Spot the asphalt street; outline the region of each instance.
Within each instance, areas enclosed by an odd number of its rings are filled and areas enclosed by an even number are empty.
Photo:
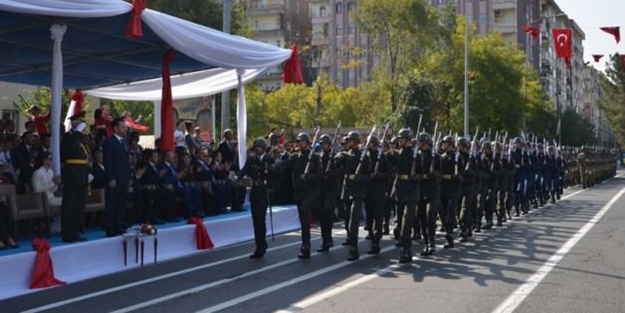
[[[443,250],[444,238],[439,234],[436,255],[425,258],[417,256],[422,244],[414,243],[415,256],[413,264],[398,265],[399,250],[390,238],[385,237],[381,254],[374,256],[365,255],[368,245],[361,230],[361,260],[347,263],[347,249],[339,245],[346,235],[338,223],[335,228],[335,247],[328,253],[313,253],[311,260],[296,259],[299,247],[299,232],[283,234],[268,242],[271,248],[262,260],[251,260],[247,257],[253,249],[252,242],[198,254],[185,258],[50,289],[0,302],[0,312],[284,312],[498,312],[625,312],[625,187],[625,178],[616,178],[589,189],[569,188],[558,203],[546,206],[491,230],[476,234],[471,242],[457,245],[454,249]],[[319,231],[315,229],[312,249],[320,245]]]

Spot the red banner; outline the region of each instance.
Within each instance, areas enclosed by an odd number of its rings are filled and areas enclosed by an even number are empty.
[[[556,55],[557,57],[566,59],[572,57],[572,29],[553,29],[553,34],[555,46]]]

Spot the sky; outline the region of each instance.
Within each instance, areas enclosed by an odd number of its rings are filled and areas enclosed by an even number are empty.
[[[569,18],[575,20],[584,32],[586,37],[583,43],[584,49],[584,60],[596,68],[603,71],[609,55],[616,52],[625,53],[625,0],[555,0],[558,5]],[[614,26],[621,26],[621,43],[617,44],[613,36],[600,30],[599,27],[611,27]],[[599,63],[595,63],[592,58],[592,54],[605,54]]]

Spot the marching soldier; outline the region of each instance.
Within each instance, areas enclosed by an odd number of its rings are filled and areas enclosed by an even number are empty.
[[[486,224],[482,229],[491,229],[493,225],[493,221],[494,209],[496,208],[498,184],[498,175],[500,172],[500,165],[492,150],[492,143],[487,141],[483,143],[482,165],[483,163],[482,174],[483,182],[485,182],[486,187],[482,190],[487,193],[481,195],[486,200],[482,202],[481,210],[478,214],[478,229],[481,228],[482,216],[485,217]]]
[[[448,241],[444,246],[445,249],[454,247],[453,231],[456,224],[456,210],[461,191],[461,187],[460,183],[462,176],[462,167],[461,160],[455,146],[455,139],[451,136],[447,136],[442,139],[444,152],[441,156],[441,213],[441,222],[443,223],[446,233],[445,239]]]
[[[251,188],[249,196],[251,207],[251,212],[253,224],[256,249],[249,257],[255,259],[262,258],[266,252],[267,248],[266,235],[266,216],[269,203],[269,191],[271,179],[275,170],[273,169],[274,159],[266,153],[268,145],[265,139],[259,138],[254,141],[253,146],[253,150],[254,154],[248,157],[244,167],[237,175],[238,178],[248,177],[251,184]]]
[[[310,248],[310,218],[312,210],[316,209],[320,203],[321,191],[320,183],[323,173],[321,167],[321,163],[317,154],[312,149],[312,141],[308,133],[301,133],[296,136],[297,151],[293,153],[291,158],[281,163],[280,167],[292,173],[294,189],[294,196],[298,211],[300,222],[302,238],[302,244],[297,258],[306,259],[311,257]]]
[[[416,214],[417,204],[419,197],[418,176],[418,168],[422,163],[419,155],[414,151],[411,143],[413,135],[411,129],[401,129],[398,133],[397,137],[399,152],[395,155],[394,160],[395,179],[391,195],[395,202],[397,210],[396,218],[401,219],[397,225],[401,225],[400,234],[400,241],[401,249],[399,263],[408,263],[412,261],[412,242],[411,237]]]
[[[371,241],[371,247],[367,254],[378,254],[380,251],[380,240],[382,239],[383,227],[383,217],[386,199],[388,172],[386,157],[379,147],[380,142],[377,137],[372,136],[368,148],[368,153],[371,177],[367,185],[367,191],[365,199],[365,207],[367,227]]]
[[[62,141],[61,152],[61,160],[63,164],[61,177],[63,186],[63,191],[61,219],[61,230],[63,242],[71,243],[79,241],[86,241],[86,237],[81,237],[80,234],[86,201],[89,169],[89,152],[85,144],[85,139],[83,133],[87,126],[83,119],[86,111],[83,111],[70,117],[72,128],[64,137]]]
[[[389,173],[388,179],[387,190],[387,194],[384,211],[384,222],[383,235],[390,235],[390,226],[391,214],[396,211],[395,201],[391,195],[392,191],[393,183],[395,179],[394,174],[396,172],[393,167],[395,163],[397,154],[398,142],[398,137],[394,137],[388,142],[388,146],[386,148],[385,155],[387,160]],[[400,238],[399,237],[399,228],[396,235],[394,234],[396,239]]]
[[[322,241],[322,245],[316,252],[326,252],[334,245],[332,237],[332,229],[334,217],[334,212],[337,202],[339,186],[338,181],[341,173],[334,168],[334,154],[333,139],[327,134],[320,136],[321,150],[320,154],[321,168],[323,174],[323,178],[321,186],[322,199],[322,204],[319,213]]]
[[[360,223],[361,214],[366,193],[366,189],[370,173],[370,159],[366,154],[366,146],[364,151],[360,150],[359,145],[361,137],[359,133],[355,131],[350,131],[347,136],[347,150],[337,155],[336,158],[337,166],[341,169],[344,176],[342,194],[342,198],[346,204],[346,223],[348,230],[348,240],[349,252],[348,261],[354,261],[359,259],[358,244],[358,230]]]
[[[580,180],[583,188],[585,189],[585,188],[589,187],[589,181],[587,173],[588,158],[586,155],[587,152],[585,147],[583,146],[582,146],[578,155],[577,156],[577,163],[579,170]]]
[[[461,163],[464,164],[463,173],[463,177],[461,185],[461,199],[459,200],[460,210],[460,214],[459,219],[460,223],[461,237],[460,242],[467,242],[469,237],[472,237],[472,222],[471,209],[474,205],[474,200],[475,188],[477,181],[477,161],[474,155],[470,154],[470,142],[465,138],[462,137],[458,139],[458,151],[461,159]]]
[[[420,186],[419,199],[417,211],[417,217],[420,221],[423,240],[425,245],[421,255],[426,256],[433,255],[435,251],[436,219],[440,196],[440,176],[441,162],[440,155],[435,151],[432,139],[430,135],[426,133],[421,133],[418,139],[419,145],[420,165],[417,169],[420,180]]]
[[[520,216],[521,210],[525,215],[527,212],[527,200],[525,196],[526,180],[526,169],[528,165],[523,147],[524,144],[522,138],[516,137],[513,142],[514,147],[510,154],[511,163],[513,164],[515,169],[514,180],[514,196],[515,200],[514,205],[516,211],[515,216]]]

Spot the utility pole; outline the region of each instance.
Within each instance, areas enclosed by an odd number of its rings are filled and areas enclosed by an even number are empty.
[[[222,92],[221,114],[221,131],[222,135],[225,129],[230,128],[230,90]],[[229,34],[231,33],[231,20],[232,4],[232,0],[223,0],[223,32]]]
[[[469,63],[469,34],[468,9],[468,5],[469,1],[465,0],[465,35],[464,68],[464,135],[466,138],[470,138],[469,127],[469,83],[468,79]]]

